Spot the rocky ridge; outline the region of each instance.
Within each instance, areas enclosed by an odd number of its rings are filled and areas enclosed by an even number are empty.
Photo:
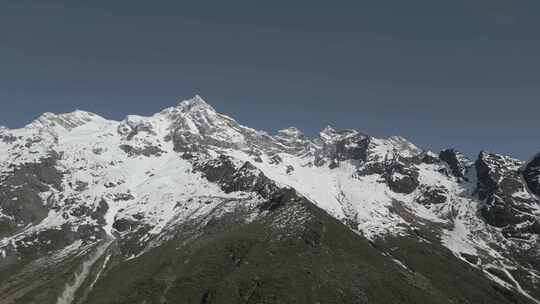
[[[323,230],[311,227],[315,237],[302,223],[328,222],[319,209],[367,242],[379,255],[410,275],[414,275],[415,255],[403,254],[428,246],[440,254],[449,253],[444,263],[459,263],[491,283],[501,302],[537,303],[540,297],[539,228],[540,156],[524,162],[494,153],[481,152],[476,161],[471,161],[452,148],[438,154],[420,149],[402,137],[376,138],[354,130],[339,131],[327,126],[317,137],[308,137],[292,126],[274,135],[244,127],[228,116],[219,113],[198,96],[148,117],[129,115],[121,122],[107,120],[95,114],[81,111],[60,115],[47,113],[21,130],[0,129],[0,274],[0,292],[8,303],[30,299],[42,299],[44,303],[59,301],[68,289],[74,290],[70,301],[83,302],[108,292],[98,282],[111,280],[122,267],[145,259],[173,243],[193,244],[233,228],[261,224],[265,232],[280,228],[280,241],[297,235],[313,248],[325,243],[316,241]],[[445,280],[424,269],[421,274],[433,286],[420,289],[443,298],[471,301],[471,293],[438,295],[444,288],[436,285]],[[88,272],[81,271],[78,266],[82,257],[97,254]],[[219,294],[202,291],[198,300],[213,303],[210,298],[219,299]],[[70,273],[76,277],[85,274],[76,288],[63,278]],[[31,271],[42,273],[46,279],[26,284]],[[345,292],[351,300],[368,299],[368,295]]]

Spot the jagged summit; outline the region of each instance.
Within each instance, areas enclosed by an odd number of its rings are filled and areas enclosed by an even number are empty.
[[[73,303],[154,303],[184,299],[190,303],[282,302],[287,303],[356,303],[360,302],[409,303],[536,303],[540,296],[540,249],[538,239],[540,232],[540,154],[526,163],[495,153],[482,152],[474,164],[453,148],[437,154],[422,150],[401,136],[378,138],[352,130],[323,129],[318,136],[309,137],[293,126],[271,135],[244,126],[216,111],[198,95],[150,116],[128,115],[121,121],[106,120],[90,112],[79,111],[63,114],[45,113],[27,128],[12,130],[0,129],[0,294],[2,303],[61,303],[67,294],[78,299]],[[288,291],[289,281],[301,282],[293,292]],[[373,292],[374,286],[382,286],[376,298]]]
[[[354,136],[360,134],[360,135],[364,135],[357,131],[358,130],[351,129],[337,130],[333,127],[329,125],[319,132],[319,134],[320,138],[325,141],[330,141],[341,140],[345,138]]]
[[[70,130],[94,120],[106,120],[98,115],[94,113],[86,111],[80,110],[76,110],[72,112],[57,114],[49,112],[46,112],[39,116],[38,118],[25,127],[31,128],[52,127],[60,126],[66,129],[66,130]]]
[[[319,133],[319,135],[321,138],[329,140],[334,138],[339,135],[338,134],[338,133],[332,126],[328,125],[326,127],[322,129]]]
[[[210,105],[200,96],[196,94],[191,98],[183,100],[178,103],[177,108],[187,111],[191,110],[195,108],[202,108],[214,111],[216,110]]]
[[[150,117],[135,115],[127,115],[125,119],[119,122],[121,133],[129,132],[129,128],[138,128],[142,129],[159,128],[166,130],[174,129],[177,133],[185,131],[200,136],[218,137],[222,140],[233,143],[246,142],[245,135],[271,137],[265,132],[252,129],[241,125],[231,117],[217,112],[205,99],[196,93],[193,97],[182,100],[175,106],[164,109]],[[402,154],[407,155],[419,154],[422,150],[402,136],[393,136],[383,139],[377,139],[353,129],[339,130],[330,125],[328,125],[319,132],[318,138],[307,136],[300,130],[294,126],[280,130],[274,135],[275,140],[284,143],[295,143],[298,149],[298,142],[319,144],[317,140],[328,141],[339,141],[353,136],[369,137],[373,145],[384,146],[381,153],[389,153],[386,149],[401,150]],[[76,110],[72,112],[59,114],[48,112],[44,113],[25,127],[28,128],[61,127],[66,130],[71,130],[92,121],[108,122],[116,122],[104,118],[94,113],[81,110]],[[453,149],[448,149],[441,152],[444,158],[454,153],[456,162],[460,162],[467,166],[471,166],[473,162],[469,160],[461,153]],[[0,130],[7,131],[12,129],[1,126]],[[228,136],[218,136],[219,133],[228,134]],[[128,130],[124,127],[128,125]]]
[[[472,166],[473,162],[470,160],[463,154],[459,151],[453,148],[449,148],[444,150],[439,153],[439,157],[442,161],[446,162],[449,166],[453,175],[458,178],[462,179],[466,178],[466,174],[468,169]]]
[[[50,113],[45,113],[28,125],[27,128],[35,129],[60,127],[69,131],[93,121],[98,121],[103,124],[117,124],[117,130],[123,136],[130,139],[140,131],[157,136],[164,136],[182,142],[192,142],[199,141],[220,147],[231,147],[261,150],[274,153],[285,145],[288,151],[295,151],[295,153],[312,153],[308,151],[326,142],[330,144],[345,141],[352,142],[348,145],[357,145],[359,141],[372,142],[372,149],[378,146],[378,153],[386,154],[391,149],[399,149],[409,151],[402,153],[416,154],[422,151],[404,138],[399,136],[393,136],[386,139],[376,139],[352,129],[338,130],[329,125],[319,132],[319,136],[313,137],[307,136],[295,126],[279,130],[275,136],[271,136],[264,132],[245,127],[229,116],[219,113],[207,102],[198,93],[192,97],[181,101],[175,106],[164,109],[151,116],[128,115],[120,122],[105,119],[94,113],[79,110],[69,113],[58,114]]]

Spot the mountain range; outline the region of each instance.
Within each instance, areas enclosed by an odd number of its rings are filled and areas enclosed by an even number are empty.
[[[46,113],[21,129],[0,128],[0,303],[11,303],[351,303],[540,303],[540,153],[525,161],[483,150],[472,160],[451,148],[436,153],[419,148],[403,137],[376,138],[355,130],[337,130],[328,126],[316,136],[306,136],[294,126],[271,134],[243,126],[228,116],[218,113],[198,95],[148,117],[129,115],[122,121],[109,120],[84,110],[63,114]]]

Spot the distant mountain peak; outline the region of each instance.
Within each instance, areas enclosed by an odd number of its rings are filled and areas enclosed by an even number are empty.
[[[279,130],[278,132],[278,136],[285,137],[296,137],[294,138],[300,137],[304,135],[302,131],[297,128],[293,126],[287,128]]]
[[[56,114],[50,112],[46,112],[41,115],[26,127],[34,128],[47,127],[52,127],[59,126],[64,128],[70,130],[74,128],[85,124],[95,119],[103,119],[102,117],[94,113],[86,111],[80,110],[76,110],[72,112]]]
[[[324,133],[328,134],[337,133],[335,128],[330,125],[328,125],[322,129],[321,132],[322,133]]]
[[[177,105],[177,108],[187,111],[198,108],[198,109],[202,108],[210,110],[215,112],[215,109],[204,100],[201,96],[196,94],[192,98],[183,100]]]

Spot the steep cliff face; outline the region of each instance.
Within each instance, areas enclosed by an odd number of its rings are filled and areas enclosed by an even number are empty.
[[[165,303],[181,297],[187,303],[389,303],[536,303],[540,297],[539,219],[539,155],[526,163],[494,153],[482,152],[474,163],[452,148],[437,154],[420,149],[402,137],[376,138],[351,129],[341,131],[328,127],[312,138],[292,126],[273,135],[245,127],[215,110],[198,96],[148,117],[129,115],[122,121],[111,121],[87,112],[45,114],[21,130],[0,128],[0,303]]]
[[[496,227],[503,227],[509,233],[538,234],[538,215],[540,206],[537,199],[533,194],[528,192],[527,187],[528,182],[524,181],[520,169],[522,162],[508,157],[491,153],[481,152],[476,163],[476,167],[478,174],[478,190],[479,198],[485,201],[485,204],[480,211],[487,222]]]
[[[540,153],[534,156],[525,166],[523,172],[524,177],[530,191],[536,195],[536,196],[540,196]]]
[[[456,177],[462,179],[466,179],[467,173],[472,164],[470,160],[469,160],[460,152],[454,149],[447,149],[439,152],[439,158],[443,161],[447,163],[449,167],[452,174]]]

